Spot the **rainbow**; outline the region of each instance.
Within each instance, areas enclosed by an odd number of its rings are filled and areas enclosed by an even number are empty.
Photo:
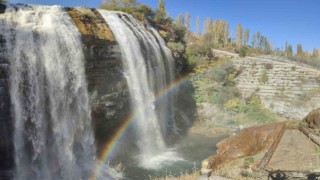
[[[126,131],[130,126],[135,119],[137,119],[142,112],[140,111],[135,113],[134,113],[127,117],[125,121],[122,123],[120,127],[112,137],[103,147],[102,153],[100,155],[98,159],[98,161],[103,162],[110,160],[117,146],[126,133]],[[186,75],[181,77],[174,81],[164,88],[159,91],[155,94],[154,98],[149,98],[149,101],[146,102],[144,106],[145,108],[165,95],[175,90],[181,85],[187,81],[192,75],[188,74]],[[102,171],[102,165],[101,163],[97,163],[93,173],[90,179],[93,180],[97,179]],[[211,68],[206,68],[198,72],[192,74],[200,74],[204,72],[209,70]]]

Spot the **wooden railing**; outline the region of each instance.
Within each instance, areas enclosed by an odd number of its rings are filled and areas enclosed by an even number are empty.
[[[286,123],[284,123],[282,128],[275,140],[271,146],[268,151],[262,159],[259,165],[258,164],[258,169],[264,169],[265,167],[268,163],[272,157],[279,144],[284,133],[286,129]]]
[[[309,140],[313,141],[315,143],[320,146],[320,136],[315,133],[315,132],[304,125],[300,123],[298,129],[309,138]]]

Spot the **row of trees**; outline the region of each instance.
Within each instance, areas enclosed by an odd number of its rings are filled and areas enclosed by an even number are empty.
[[[283,49],[275,48],[270,40],[260,32],[256,32],[251,35],[249,28],[243,28],[241,24],[238,24],[237,26],[235,39],[230,38],[229,22],[220,19],[214,20],[210,17],[205,19],[203,25],[205,31],[201,34],[200,25],[200,18],[201,17],[197,16],[196,21],[196,34],[200,36],[204,36],[206,41],[210,41],[212,43],[206,43],[212,45],[217,48],[232,49],[240,49],[244,47],[250,48],[252,53],[259,54],[272,54],[272,53],[289,57],[295,56],[292,45],[286,43],[285,48]],[[303,51],[302,45],[298,43],[296,50],[296,56],[302,58],[307,56],[314,57],[314,58],[319,57],[319,50],[315,49],[311,52],[307,52]],[[179,14],[175,21],[176,23],[186,27],[188,30],[191,25],[190,17],[190,13],[186,12],[185,15]],[[251,36],[251,41],[249,40]]]
[[[180,13],[175,20],[171,19],[167,14],[166,9],[166,5],[164,0],[158,0],[158,7],[156,10],[152,10],[149,6],[139,3],[135,0],[108,0],[104,0],[100,8],[112,10],[119,10],[127,12],[133,15],[140,20],[144,20],[155,26],[160,30],[160,34],[165,38],[167,42],[172,42],[169,44],[181,52],[183,51],[184,41],[187,42],[187,56],[196,56],[196,53],[206,57],[203,59],[209,59],[214,56],[211,53],[211,48],[217,48],[240,52],[243,51],[253,54],[275,54],[290,57],[295,57],[292,44],[286,43],[284,49],[274,48],[273,43],[264,35],[259,31],[252,34],[249,28],[243,28],[241,24],[238,24],[236,29],[235,38],[232,39],[229,28],[229,24],[227,21],[220,19],[214,20],[210,17],[205,19],[203,25],[204,29],[202,33],[201,30],[200,17],[198,16],[195,23],[196,27],[196,33],[189,30],[191,26],[191,16],[189,12],[182,14]],[[297,52],[296,57],[302,58],[306,57],[319,58],[319,52],[316,48],[313,52],[304,52],[301,44],[298,44],[296,52]],[[177,46],[176,42],[183,42]]]

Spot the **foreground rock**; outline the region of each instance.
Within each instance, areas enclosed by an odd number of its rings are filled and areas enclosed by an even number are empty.
[[[320,108],[316,109],[310,112],[304,120],[305,123],[307,123],[307,126],[312,129],[317,130],[319,130],[320,128]]]
[[[216,155],[209,157],[205,162],[204,160],[203,166],[207,166],[206,168],[216,169],[223,164],[235,159],[248,156],[252,156],[258,154],[259,152],[268,150],[278,136],[278,135],[284,127],[286,123],[275,123],[277,124],[272,124],[259,126],[255,126],[247,128],[241,130],[239,134],[230,137],[218,143],[217,146],[218,150]]]

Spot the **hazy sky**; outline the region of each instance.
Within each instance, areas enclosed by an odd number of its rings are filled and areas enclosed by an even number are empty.
[[[196,16],[200,16],[202,21],[207,17],[211,17],[214,19],[222,19],[227,20],[230,24],[230,30],[233,36],[235,35],[235,30],[238,23],[242,24],[244,28],[249,27],[251,35],[255,31],[260,31],[271,40],[272,40],[277,47],[283,47],[287,39],[295,48],[298,43],[302,43],[304,49],[310,50],[314,48],[320,48],[320,0],[166,0],[168,14],[175,18],[179,12],[180,13],[190,12],[192,23],[192,29],[194,29]],[[53,4],[57,4],[65,6],[81,6],[97,7],[101,2],[101,0],[8,0],[12,3]],[[139,2],[143,2],[153,7],[157,6],[157,0],[139,0]]]

